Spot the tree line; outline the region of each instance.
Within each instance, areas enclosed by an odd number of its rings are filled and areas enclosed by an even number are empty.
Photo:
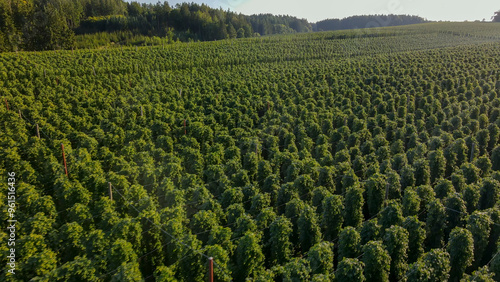
[[[0,0],[0,51],[32,50],[70,49],[75,47],[75,35],[95,34],[104,33],[110,42],[115,37],[123,37],[127,38],[139,35],[143,37],[167,37],[169,42],[176,41],[205,41],[235,38],[251,37],[261,35],[303,32],[313,31],[311,25],[306,20],[288,16],[277,16],[266,14],[247,16],[224,10],[211,8],[205,4],[187,3],[178,4],[174,7],[170,6],[167,2],[152,4],[129,3],[121,0],[28,0],[22,1]],[[116,43],[122,43],[119,38]]]
[[[423,18],[418,16],[404,15],[394,15],[364,15],[347,17],[342,19],[328,19],[321,21],[317,22],[314,27],[315,31],[323,31],[336,30],[349,29],[368,28],[377,27],[394,26],[424,23],[428,21]]]

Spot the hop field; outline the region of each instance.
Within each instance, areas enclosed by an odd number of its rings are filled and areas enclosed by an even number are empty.
[[[207,281],[209,274],[209,257],[213,258],[215,281],[333,281],[499,281],[500,273],[500,23],[433,23],[399,27],[300,34],[148,47],[90,50],[0,53],[1,139],[0,161],[1,195],[8,195],[8,172],[16,172],[16,275],[2,271],[1,281]],[[7,265],[9,230],[0,231],[2,262]],[[7,204],[0,214],[4,223],[8,221]]]

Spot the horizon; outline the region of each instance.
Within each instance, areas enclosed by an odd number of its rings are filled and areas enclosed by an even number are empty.
[[[313,23],[327,19],[340,19],[352,16],[365,15],[385,15],[390,14],[419,16],[430,21],[450,21],[454,22],[491,20],[494,12],[500,10],[500,4],[492,0],[484,0],[457,5],[455,1],[447,0],[439,2],[428,0],[417,1],[413,0],[392,0],[376,1],[362,0],[340,3],[334,1],[318,0],[310,0],[308,5],[304,5],[298,1],[288,2],[281,0],[276,0],[272,2],[263,0],[210,0],[204,1],[192,0],[190,1],[167,1],[171,7],[183,2],[190,3],[205,4],[213,8],[221,8],[246,15],[259,14],[289,15],[302,19],[306,19],[310,22]],[[155,4],[159,0],[134,0],[140,3],[150,3]],[[315,7],[322,7],[320,10]],[[126,2],[134,2],[130,0]]]

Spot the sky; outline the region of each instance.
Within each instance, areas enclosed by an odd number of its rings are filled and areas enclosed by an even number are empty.
[[[219,8],[219,7],[247,15],[265,13],[289,15],[307,19],[311,22],[315,22],[329,18],[342,18],[354,15],[371,14],[407,14],[420,16],[429,20],[458,21],[490,20],[495,11],[500,10],[500,2],[497,0],[478,0],[472,1],[458,0],[346,0],[309,0],[305,1],[289,0],[206,0],[202,1],[196,0],[192,0],[176,1],[172,0],[167,2],[172,6],[178,3],[187,2],[204,3],[214,8]],[[155,3],[159,0],[134,0],[143,3]]]

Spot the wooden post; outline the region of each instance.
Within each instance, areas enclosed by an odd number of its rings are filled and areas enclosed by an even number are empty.
[[[4,98],[5,103],[6,105],[6,109],[9,110],[9,106],[6,98]]]
[[[109,197],[111,201],[113,201],[112,186],[111,182],[108,182],[109,186]]]
[[[179,95],[182,99],[182,89],[179,89]]]
[[[143,115],[143,106],[141,106],[141,118]]]
[[[209,260],[209,282],[213,282],[214,281],[213,277],[214,279],[213,274],[213,257],[210,257]]]
[[[36,128],[38,139],[40,139],[39,125],[37,124],[36,123]]]
[[[22,114],[20,109],[19,111],[19,116],[21,120],[22,118]]]
[[[186,118],[183,123],[184,125],[184,134],[186,135],[187,134],[186,125]]]
[[[68,173],[66,161],[64,149],[64,146],[61,142],[62,153],[63,157],[63,161],[65,170],[65,173],[68,177]]]
[[[268,100],[267,102],[267,111],[271,110],[270,109],[270,104]]]

